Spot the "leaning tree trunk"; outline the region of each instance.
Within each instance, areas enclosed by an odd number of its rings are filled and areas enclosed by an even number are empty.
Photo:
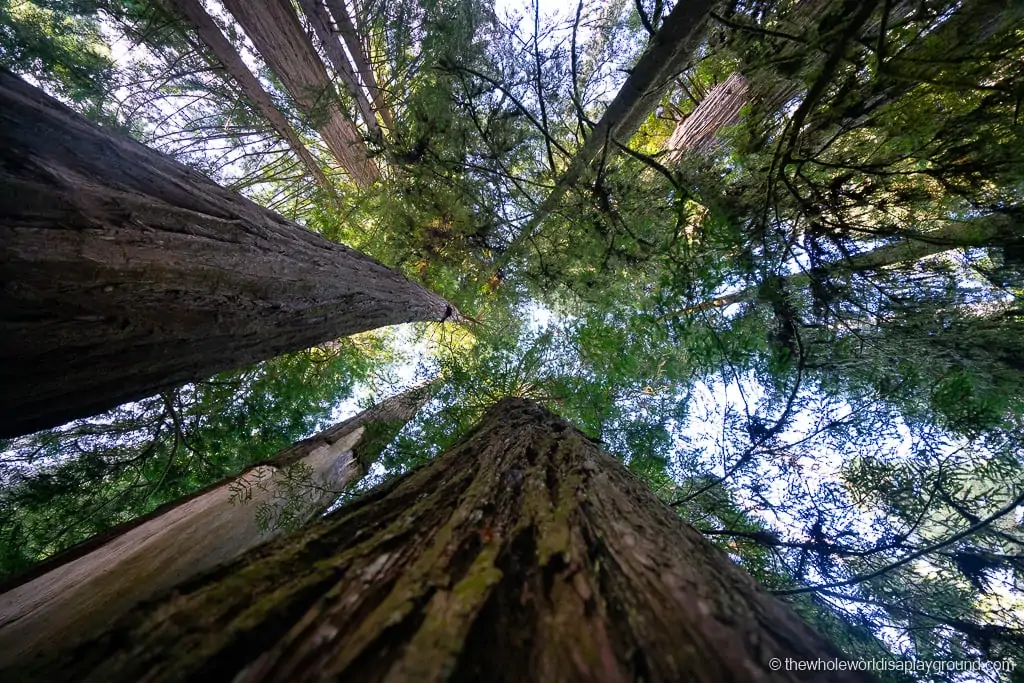
[[[732,74],[723,82],[713,87],[688,116],[678,123],[665,146],[667,162],[677,165],[686,153],[694,150],[705,152],[713,150],[716,146],[716,135],[721,128],[738,122],[741,110],[745,103],[748,86],[747,80],[738,72]]]
[[[563,421],[528,401],[506,398],[487,413],[473,435],[429,464],[364,496],[311,527],[178,588],[172,595],[123,619],[103,637],[50,660],[6,674],[39,681],[159,682],[217,680],[245,683],[276,681],[609,681],[864,681],[862,674],[774,671],[772,659],[834,659],[842,655],[678,517],[620,464]]]
[[[372,67],[361,43],[359,34],[347,8],[345,0],[325,0],[337,24],[339,33],[341,34],[363,83],[369,92],[378,113],[380,114],[386,128],[393,131],[394,127],[393,115],[389,106],[377,81]]]
[[[652,39],[650,45],[630,71],[626,80],[557,181],[555,186],[534,212],[533,217],[514,239],[506,253],[511,254],[514,247],[529,239],[542,222],[558,207],[567,191],[579,181],[598,158],[604,158],[614,152],[617,144],[626,144],[660,100],[677,74],[684,69],[696,46],[711,10],[715,3],[711,0],[690,0],[676,4]]]
[[[0,597],[0,667],[39,656],[101,634],[108,624],[141,602],[229,560],[303,523],[328,507],[347,486],[361,477],[402,426],[410,420],[430,396],[430,386],[421,386],[397,395],[337,425],[281,451],[274,458],[143,517],[120,526],[48,560],[19,578]]]
[[[325,53],[352,97],[371,135],[379,140],[383,141],[383,134],[372,106],[363,90],[338,37],[332,30],[330,13],[320,0],[299,0],[299,5],[317,36]]]
[[[978,247],[1010,247],[1024,243],[1024,235],[1014,216],[1008,213],[994,213],[963,221],[951,221],[941,227],[928,232],[906,231],[902,241],[886,244],[810,270],[792,273],[782,278],[786,289],[791,291],[808,285],[813,281],[823,281],[834,277],[866,272],[921,259],[956,249]],[[736,292],[702,302],[673,313],[686,315],[739,303],[757,301],[762,295],[761,287],[755,285]],[[878,237],[872,233],[867,237]]]
[[[168,4],[176,10],[187,22],[225,70],[255,107],[260,114],[288,144],[318,184],[329,193],[333,193],[334,189],[316,160],[282,113],[274,104],[270,95],[263,87],[245,64],[236,49],[231,44],[207,12],[199,0],[167,0]]]
[[[259,3],[248,0],[224,0],[224,5],[241,26],[268,65],[280,79],[291,96],[320,132],[332,153],[359,186],[368,186],[379,178],[379,172],[355,126],[341,109],[333,85],[319,56],[303,30],[290,0],[265,0]]]
[[[415,320],[443,320],[454,314],[444,300],[358,252],[329,241],[270,212],[139,143],[107,133],[8,72],[0,71],[0,304],[0,437],[14,436],[82,417],[223,371],[369,329]]]

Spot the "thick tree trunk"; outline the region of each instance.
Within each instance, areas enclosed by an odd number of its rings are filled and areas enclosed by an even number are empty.
[[[448,303],[373,260],[287,221],[136,142],[109,134],[6,71],[0,74],[0,308],[0,437],[15,436],[91,414],[226,370],[365,330],[415,320],[443,320],[454,315]]]
[[[294,524],[304,521],[327,508],[347,486],[361,477],[400,428],[413,417],[429,396],[429,387],[418,387],[391,398],[335,426],[285,449],[271,460],[218,483],[185,500],[172,503],[151,514],[117,528],[47,561],[0,595],[0,667],[42,655],[101,634],[109,624],[138,604],[284,533],[280,524],[264,528],[257,517],[286,509]],[[302,469],[304,490],[296,490],[287,478],[287,469],[298,464]]]
[[[629,76],[556,183],[555,187],[538,207],[532,219],[514,240],[508,251],[529,238],[550,213],[556,209],[567,191],[574,186],[600,156],[614,152],[616,142],[625,145],[664,95],[676,74],[684,69],[703,32],[703,27],[714,4],[713,0],[688,0],[677,3],[651,41],[650,45],[630,72]]]
[[[299,4],[314,30],[328,57],[356,104],[368,129],[373,136],[382,139],[383,135],[372,106],[359,82],[337,35],[332,31],[330,15],[321,0],[299,0]]]
[[[198,0],[167,0],[168,4],[184,18],[246,96],[280,136],[286,141],[318,184],[330,194],[335,190],[315,159],[283,114],[274,104],[269,94],[247,67],[240,56]]]
[[[679,122],[666,144],[666,159],[673,164],[678,164],[688,151],[709,151],[715,147],[715,137],[718,131],[725,126],[738,123],[740,111],[746,102],[748,83],[740,73],[733,73],[723,82],[712,88],[707,95],[687,117]]]
[[[341,110],[332,83],[322,62],[306,35],[289,0],[266,0],[262,2],[251,2],[247,0],[224,0],[223,4],[238,22],[292,97],[317,128],[335,157],[359,186],[368,186],[379,178],[379,172],[355,126]]]
[[[866,681],[861,673],[776,671],[771,660],[835,659],[841,655],[678,517],[620,464],[563,421],[526,400],[505,399],[487,413],[473,435],[431,463],[364,496],[306,530],[268,546],[178,589],[163,601],[131,614],[100,639],[29,669],[6,673],[40,681],[158,682],[220,680],[247,683],[273,681],[609,681]]]
[[[383,121],[386,128],[393,131],[394,127],[393,116],[380,88],[372,68],[363,49],[358,31],[349,14],[348,9],[344,0],[325,0],[338,26],[338,30],[344,40],[363,83],[369,92],[375,106]]]

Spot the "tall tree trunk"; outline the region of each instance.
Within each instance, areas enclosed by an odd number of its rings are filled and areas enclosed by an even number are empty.
[[[716,134],[722,127],[738,123],[740,111],[746,102],[748,84],[745,78],[737,72],[732,74],[723,82],[713,87],[688,116],[679,122],[666,144],[666,160],[677,165],[688,151],[705,151],[713,148]]]
[[[832,277],[864,272],[917,260],[956,249],[975,247],[1006,247],[1024,242],[1024,236],[1017,224],[1015,215],[1005,213],[997,213],[965,221],[950,222],[939,228],[926,233],[909,233],[903,241],[884,245],[849,257],[808,272],[796,272],[783,278],[788,291],[809,285],[813,279],[824,280]],[[739,291],[700,303],[682,310],[678,314],[690,314],[743,302],[757,301],[761,293],[760,286],[751,286]]]
[[[506,253],[529,238],[550,213],[556,209],[567,191],[574,186],[599,157],[613,153],[616,143],[626,144],[663,96],[676,74],[683,70],[697,44],[708,16],[715,3],[711,0],[689,0],[676,4],[652,39],[650,45],[630,72],[629,76],[556,183],[554,188],[536,210],[532,219],[515,238]]]
[[[162,592],[284,533],[285,526],[262,524],[258,518],[286,511],[294,524],[305,521],[328,507],[347,486],[358,479],[403,425],[409,421],[430,396],[429,388],[421,386],[397,395],[333,427],[281,451],[274,458],[143,517],[115,528],[45,562],[0,596],[0,668],[100,635],[110,623],[138,604]],[[296,486],[288,470],[301,469],[301,482]]]
[[[184,18],[246,96],[280,136],[285,140],[320,186],[329,193],[334,194],[334,188],[313,156],[282,113],[274,104],[271,97],[244,63],[240,56],[198,0],[167,0],[168,4]]]
[[[109,134],[8,72],[0,72],[0,305],[0,437],[14,436],[91,414],[226,370],[366,330],[414,320],[444,320],[456,314],[444,300],[365,256],[289,222],[139,143]]]
[[[831,660],[842,656],[666,506],[617,461],[563,421],[528,401],[507,398],[491,409],[471,436],[429,464],[360,498],[311,527],[179,588],[164,600],[122,620],[103,637],[64,655],[11,674],[42,681],[162,682],[199,680],[262,681],[626,681],[765,682],[802,680],[869,681],[859,673],[776,671],[772,660]]]
[[[383,139],[383,134],[373,109],[363,89],[360,84],[337,35],[332,31],[330,15],[321,0],[299,0],[299,4],[322,45],[328,57],[356,104],[369,131],[375,138]]]
[[[289,0],[266,0],[262,2],[251,2],[247,0],[224,0],[223,4],[238,22],[292,97],[317,128],[335,157],[359,186],[368,186],[379,178],[379,172],[355,126],[341,110],[333,85],[321,60],[307,37]]]
[[[386,128],[393,131],[394,127],[393,115],[379,86],[372,68],[363,49],[358,31],[349,13],[344,0],[325,0],[338,26],[338,30],[344,40],[358,72],[373,101],[378,113],[380,114]]]

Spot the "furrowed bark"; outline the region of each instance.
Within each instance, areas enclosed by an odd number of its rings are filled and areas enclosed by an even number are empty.
[[[447,302],[369,258],[289,222],[139,143],[109,134],[8,72],[0,72],[0,343],[0,437],[15,436],[85,416],[226,370],[366,330],[414,320],[445,320],[458,316]]]
[[[426,466],[381,487],[306,529],[184,585],[160,602],[130,614],[104,636],[61,657],[8,673],[30,681],[148,681],[229,680],[237,683],[335,681],[647,681],[746,682],[871,680],[858,672],[772,671],[771,659],[834,659],[843,656],[677,516],[619,463],[563,421],[528,401],[507,398],[487,412],[474,434]]]
[[[338,30],[344,40],[358,72],[373,101],[376,110],[380,114],[386,128],[394,130],[394,121],[392,113],[379,86],[371,66],[364,52],[357,29],[352,20],[344,0],[325,0],[338,26]]]
[[[329,13],[320,0],[299,0],[299,4],[315,32],[327,55],[356,104],[369,131],[374,137],[382,139],[383,134],[372,107],[365,93],[360,85],[338,37],[332,31]]]
[[[0,667],[43,655],[102,633],[106,626],[139,603],[285,533],[280,525],[261,530],[256,516],[260,506],[268,506],[270,514],[286,505],[299,523],[326,509],[344,489],[361,477],[403,425],[410,421],[430,396],[430,386],[420,386],[397,395],[283,451],[270,460],[224,480],[187,499],[170,504],[149,515],[109,531],[96,544],[89,541],[56,557],[19,579],[0,596]],[[300,463],[304,475],[313,474],[307,488],[297,492],[283,483],[286,469]]]
[[[740,112],[745,103],[748,84],[745,78],[739,73],[733,73],[727,79],[710,90],[707,95],[687,117],[679,122],[666,144],[666,159],[675,165],[681,161],[685,153],[692,150],[703,151],[713,149],[716,134],[722,127],[735,124],[739,119]]]
[[[334,194],[334,188],[313,156],[282,113],[274,104],[271,97],[244,63],[240,56],[198,0],[167,0],[168,4],[184,18],[221,65],[259,112],[288,144],[318,184],[330,194]]]
[[[241,26],[269,66],[280,79],[289,93],[319,131],[335,157],[358,185],[365,187],[379,179],[379,172],[355,126],[342,112],[327,71],[303,30],[289,0],[268,0],[259,3],[246,0],[224,0],[224,5]]]
[[[574,186],[599,157],[613,153],[615,143],[626,144],[663,96],[677,73],[683,70],[698,42],[714,2],[710,0],[690,0],[677,3],[651,41],[650,45],[630,72],[629,76],[556,183],[555,187],[540,205],[531,220],[514,240],[508,251],[529,238],[550,213],[556,209],[567,191]]]

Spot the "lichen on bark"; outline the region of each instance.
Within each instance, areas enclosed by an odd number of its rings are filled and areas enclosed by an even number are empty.
[[[311,527],[180,587],[164,600],[128,616],[102,638],[60,657],[17,672],[31,680],[140,681],[230,680],[235,682],[356,680],[363,681],[717,681],[868,680],[856,673],[771,672],[770,658],[829,659],[842,656],[659,501],[617,461],[565,422],[530,402],[508,398],[491,409],[471,435],[431,463],[374,490]]]

